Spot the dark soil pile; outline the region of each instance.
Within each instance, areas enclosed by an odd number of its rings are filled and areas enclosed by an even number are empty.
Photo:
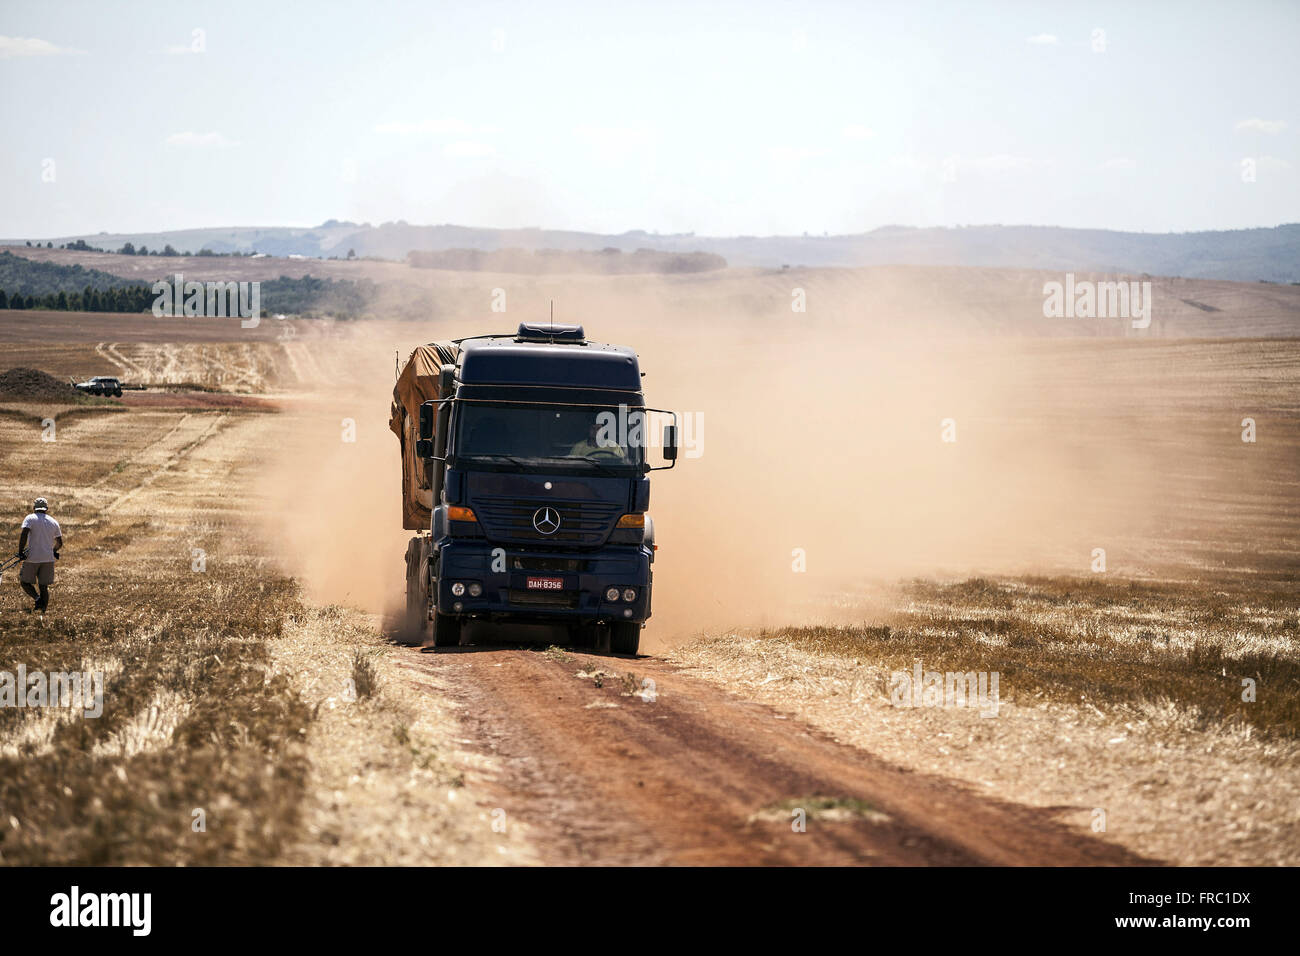
[[[13,368],[0,374],[0,400],[13,401],[33,401],[71,403],[77,403],[81,395],[72,385],[39,370],[28,368]]]

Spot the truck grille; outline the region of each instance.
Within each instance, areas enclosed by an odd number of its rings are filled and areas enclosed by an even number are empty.
[[[564,572],[583,572],[587,571],[591,562],[581,559],[545,557],[533,555],[523,555],[510,557],[510,568],[514,570]]]
[[[538,545],[575,546],[594,546],[604,542],[624,509],[620,505],[601,502],[557,502],[551,499],[529,499],[484,496],[478,498],[472,503],[487,538]],[[533,527],[533,517],[537,509],[549,507],[560,513],[560,529],[552,534],[543,535]]]
[[[562,592],[516,589],[508,589],[508,600],[513,605],[530,605],[566,609],[573,609],[577,607],[577,592]]]

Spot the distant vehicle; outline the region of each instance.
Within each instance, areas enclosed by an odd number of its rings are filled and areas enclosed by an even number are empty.
[[[121,397],[123,390],[145,390],[146,386],[124,384],[114,377],[102,376],[95,376],[84,382],[79,382],[72,381],[73,386],[81,392],[93,395],[107,397]]]

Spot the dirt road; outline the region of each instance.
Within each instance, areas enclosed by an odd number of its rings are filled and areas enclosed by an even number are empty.
[[[438,676],[458,707],[465,737],[493,758],[500,771],[476,782],[499,803],[490,810],[507,825],[515,819],[529,826],[544,862],[553,864],[804,865],[1100,865],[1150,862],[1055,822],[1053,812],[989,801],[952,782],[904,771],[835,741],[766,707],[722,692],[653,657],[634,660],[534,649],[469,646],[435,653],[401,652],[403,667]],[[796,810],[806,811],[806,832],[795,831]]]

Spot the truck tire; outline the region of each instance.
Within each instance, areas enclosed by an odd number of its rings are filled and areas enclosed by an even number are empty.
[[[428,619],[429,583],[427,541],[421,537],[415,537],[409,540],[406,556],[406,605],[404,617],[397,636],[398,642],[409,646],[417,646],[423,644],[428,636],[429,623]]]
[[[580,624],[571,626],[570,631],[571,644],[575,649],[586,650],[599,650],[603,640],[608,643],[608,628],[595,624]]]
[[[432,646],[440,648],[459,646],[461,637],[462,625],[460,620],[454,616],[435,613],[432,631]],[[427,641],[425,646],[430,646]]]
[[[635,656],[638,651],[641,627],[640,623],[624,622],[613,622],[610,626],[610,649],[612,653],[620,655]]]

